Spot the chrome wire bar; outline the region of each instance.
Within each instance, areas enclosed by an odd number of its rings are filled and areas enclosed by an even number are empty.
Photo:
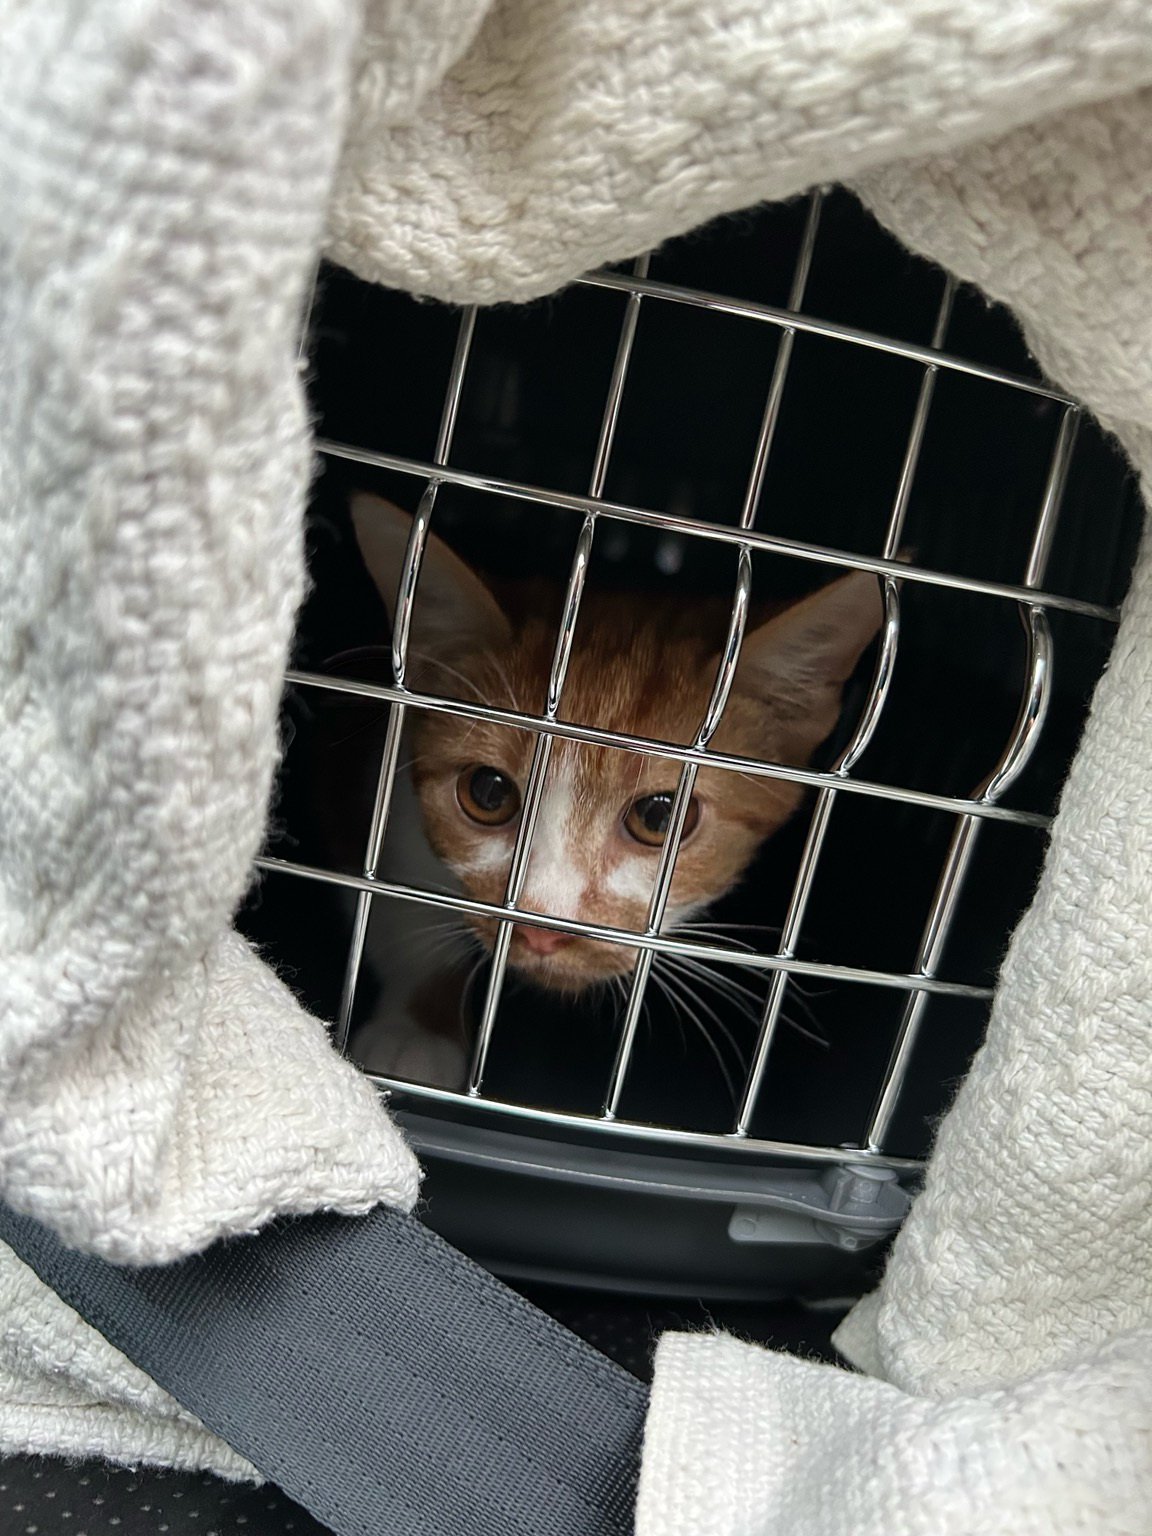
[[[739,545],[737,579],[727,634],[712,691],[692,746],[703,753],[718,725],[733,683],[746,626],[752,579],[752,546],[746,541]],[[742,532],[751,530],[760,500],[795,340],[795,328],[787,327],[780,338],[738,524]],[[645,928],[646,935],[658,934],[664,920],[677,858],[699,765],[691,761],[683,762],[654,879]],[[609,1121],[617,1117],[656,952],[644,947],[637,954],[618,1044],[602,1109],[602,1117]],[[816,242],[823,200],[821,191],[811,196],[789,294],[789,312],[797,311],[802,303]]]
[[[928,569],[917,565],[813,544],[804,541],[721,525],[693,518],[565,492],[417,460],[322,439],[316,442],[317,450],[331,457],[440,481],[500,496],[578,512],[594,511],[621,521],[738,546],[747,544],[755,551],[800,558],[842,570],[861,570],[903,581],[1002,598],[1118,623],[1119,609],[1043,590]]]
[[[554,736],[537,733],[525,788],[520,822],[507,876],[503,904],[505,910],[514,910],[519,902],[530,856],[532,841],[538,820]],[[547,687],[546,718],[554,722],[570,657],[574,628],[585,580],[594,529],[593,515],[589,515],[582,526],[568,583],[562,619],[553,654]],[[483,1009],[469,1071],[468,1094],[474,1097],[480,1095],[488,1051],[502,991],[513,928],[512,920],[498,923]]]
[[[868,700],[852,735],[830,772],[845,779],[872,739],[890,690],[898,643],[900,619],[898,585],[892,577],[883,577],[884,624]],[[838,791],[827,785],[817,795],[777,950],[780,958],[792,958],[795,952]],[[883,548],[884,558],[891,560],[897,557],[938,373],[936,364],[928,365],[922,377]],[[736,1138],[748,1135],[790,983],[789,972],[782,970],[773,975],[732,1133]],[[945,280],[931,341],[933,353],[942,346],[951,317],[956,283],[949,274]]]
[[[568,1130],[578,1130],[617,1140],[638,1140],[646,1144],[657,1143],[690,1151],[704,1149],[784,1160],[804,1165],[842,1164],[846,1161],[845,1148],[751,1138],[738,1141],[723,1134],[692,1131],[619,1119],[607,1121],[601,1117],[539,1108],[487,1097],[483,1101],[484,1110],[519,1122],[526,1121]],[[459,1107],[475,1104],[463,1093],[368,1073],[369,1080],[391,1095]],[[852,1149],[849,1160],[874,1167],[884,1167],[915,1174],[923,1168],[923,1160],[894,1156],[862,1149]]]
[[[890,355],[1024,391],[1070,407],[1076,403],[1070,396],[1046,383],[1004,370],[854,327],[837,324],[754,301],[733,299],[703,290],[646,279],[642,280],[609,271],[596,271],[576,280],[579,285],[631,293],[768,323],[778,327],[861,346]]]
[[[756,448],[738,526],[745,531],[753,527],[758,499],[762,489],[769,456],[776,431],[783,394],[795,342],[796,325],[786,325],[780,337]],[[820,188],[811,194],[788,299],[788,312],[795,313],[799,311],[808,282],[823,206],[824,192]]]
[[[693,744],[698,751],[703,751],[719,720],[730,691],[745,629],[751,588],[751,555],[747,549],[740,552],[737,581],[729,627],[720,663],[702,723]],[[665,914],[678,851],[699,767],[698,762],[684,762],[669,814],[669,822],[657,866],[644,932],[649,937],[658,933]],[[645,991],[655,956],[653,949],[647,946],[638,950],[618,1045],[601,1114],[607,1121],[616,1118],[643,1005]]]
[[[583,285],[625,293],[625,313],[587,495],[578,496],[448,467],[475,321],[475,309],[463,311],[434,454],[430,463],[321,440],[318,452],[419,477],[426,481],[405,551],[393,626],[391,687],[292,671],[287,681],[374,698],[391,703],[362,874],[354,877],[264,856],[258,866],[355,890],[358,899],[334,1041],[345,1050],[373,896],[378,894],[498,919],[498,936],[466,1093],[458,1094],[404,1082],[378,1081],[407,1094],[464,1103],[479,1097],[503,984],[513,924],[519,922],[631,946],[638,955],[604,1108],[599,1117],[561,1114],[483,1099],[485,1106],[510,1114],[687,1144],[707,1144],[811,1161],[842,1161],[843,1149],[800,1146],[751,1137],[749,1127],[792,975],[887,986],[907,993],[905,1010],[860,1156],[884,1166],[916,1168],[917,1160],[893,1158],[882,1150],[907,1072],[928,996],[940,994],[988,1001],[993,989],[939,980],[938,971],[981,823],[989,819],[1043,828],[1050,818],[997,803],[1028,763],[1039,737],[1050,694],[1051,648],[1047,608],[1116,622],[1116,609],[1041,590],[1081,412],[1067,396],[1037,381],[951,356],[942,350],[955,287],[948,279],[930,346],[915,346],[800,314],[819,221],[821,194],[812,197],[787,306],[781,309],[651,280],[644,256],[631,274],[589,273]],[[558,711],[597,521],[603,516],[737,546],[738,578],[724,652],[701,727],[689,747],[558,721]],[[541,716],[430,696],[408,687],[406,662],[413,600],[437,491],[445,483],[583,513]],[[647,296],[769,323],[782,332],[739,521],[736,528],[604,500],[603,491],[642,299]],[[832,768],[824,772],[753,761],[709,750],[734,677],[747,616],[753,551],[790,555],[842,570],[873,571],[883,583],[885,617],[877,663],[867,703],[851,739]],[[857,344],[922,365],[924,372],[882,555],[877,558],[757,532],[753,529],[797,333]],[[878,725],[891,680],[900,628],[899,584],[905,581],[989,595],[1017,603],[1027,635],[1026,685],[1012,736],[994,768],[969,799],[937,795],[849,777]],[[902,531],[936,379],[941,371],[960,373],[1065,404],[1065,409],[1021,587],[927,570],[899,560]],[[516,726],[534,732],[535,748],[503,902],[497,906],[377,878],[406,715],[413,707]],[[522,910],[519,905],[551,755],[555,737],[657,755],[682,767],[642,934]],[[698,769],[705,765],[810,785],[819,792],[776,954],[759,955],[661,934],[678,851]],[[836,796],[846,791],[957,814],[957,823],[910,975],[796,959],[795,952]],[[772,973],[770,991],[734,1130],[719,1136],[630,1124],[617,1116],[650,969],[661,951]],[[299,359],[304,368],[316,275],[303,323]]]
[[[784,967],[802,975],[910,991],[915,991],[987,1001],[992,995],[992,988],[946,981],[913,973],[885,972],[824,962],[790,960],[751,951],[728,950],[719,945],[658,933],[634,932],[580,920],[561,918],[522,908],[511,908],[429,888],[339,872],[265,855],[254,861],[260,869],[376,895],[383,895],[453,912],[510,921],[632,947],[694,958],[714,960],[759,971],[774,971]]]
[[[1070,466],[1082,418],[1082,410],[1072,403],[1063,413],[1052,463],[1026,566],[1024,585],[1030,589],[1038,589],[1043,581],[1061,507]]]
[[[362,870],[366,880],[375,880],[385,835],[408,706],[406,701],[407,651],[416,589],[432,513],[441,481],[433,475],[426,485],[410,529],[398,586],[392,629],[391,658],[396,695],[392,702],[374,796],[373,810]],[[434,466],[444,466],[451,448],[475,326],[475,306],[462,310],[434,452]],[[362,889],[358,894],[333,1042],[340,1053],[346,1053],[372,903],[371,892]]]
[[[586,508],[568,580],[563,610],[551,663],[544,707],[544,721],[554,726],[567,671],[595,533],[597,515],[594,505]],[[523,889],[555,736],[537,730],[503,901],[504,911],[515,912]],[[640,294],[628,295],[589,482],[588,500],[593,504],[601,498],[617,425],[639,316]],[[514,922],[504,918],[498,924],[486,992],[469,1070],[467,1096],[480,1097],[486,1063],[504,983]],[[646,253],[634,262],[634,271],[640,279],[647,275],[649,257]]]
[[[1026,635],[1026,685],[1012,734],[999,760],[974,795],[983,803],[993,803],[1002,796],[1025,768],[1039,740],[1051,693],[1052,645],[1048,616],[1040,606],[1021,604],[1020,616]],[[924,929],[916,961],[916,974],[935,976],[953,923],[957,903],[972,861],[980,825],[979,818],[967,813],[958,819]],[[1038,586],[1043,579],[1081,418],[1080,408],[1070,404],[1063,414],[1026,567],[1026,584]],[[914,995],[906,1003],[877,1100],[865,1133],[865,1144],[870,1150],[879,1151],[889,1134],[923,1020],[925,1002]]]
[[[538,715],[377,684],[371,684],[334,676],[290,670],[285,677],[290,684],[334,691],[389,702],[407,702],[415,708],[547,734],[681,762],[736,771],[819,788],[825,787],[922,808],[1042,828],[1049,826],[1051,818],[1039,813],[1017,810],[976,799],[943,795],[856,778],[842,778],[832,771],[808,769],[670,743],[652,738],[568,722],[548,721]]]

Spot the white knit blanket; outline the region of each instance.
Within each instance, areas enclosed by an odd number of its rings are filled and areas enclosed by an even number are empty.
[[[1043,366],[1114,429],[1140,471],[1152,473],[1152,29],[1145,0],[505,0],[395,0],[374,6],[358,42],[352,0],[7,2],[0,24],[0,1188],[78,1243],[122,1260],[167,1256],[285,1209],[412,1199],[413,1167],[369,1097],[226,924],[248,876],[274,760],[277,682],[298,593],[306,443],[292,356],[295,316],[326,203],[329,253],[363,275],[449,299],[528,298],[726,210],[846,178],[897,235],[1014,307]],[[637,1517],[640,1535],[1146,1532],[1152,1525],[1152,557],[1146,547],[1066,790],[1040,889],[1006,959],[987,1042],[942,1129],[930,1170],[880,1289],[841,1327],[840,1345],[871,1377],[778,1356],[724,1338],[672,1336],[661,1344]],[[0,1267],[0,1446],[68,1447],[243,1471],[244,1466],[95,1338],[9,1257]]]
[[[10,1203],[54,1225],[69,1242],[121,1261],[163,1260],[201,1247],[219,1233],[254,1230],[275,1213],[415,1200],[418,1170],[367,1084],[331,1051],[324,1031],[229,927],[262,837],[287,647],[302,586],[301,523],[309,473],[308,429],[295,367],[296,336],[346,112],[346,74],[357,18],[344,0],[231,4],[138,0],[0,5],[0,1188]],[[243,1471],[245,1465],[115,1354],[4,1250],[0,1264],[0,1447],[102,1452]]]

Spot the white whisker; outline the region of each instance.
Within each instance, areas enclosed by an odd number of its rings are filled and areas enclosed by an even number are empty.
[[[672,1016],[676,1023],[680,1038],[683,1054],[687,1056],[687,1036],[684,1027],[684,1002],[676,996],[667,984],[667,979],[658,974],[654,966],[649,975],[649,981],[656,985],[670,1007]]]
[[[764,995],[739,982],[732,975],[694,957],[677,955],[662,957],[666,963],[689,969],[698,981],[717,990],[720,995],[725,995],[741,1012],[757,1019],[762,1018],[766,1002]],[[792,999],[807,1018],[811,1027],[807,1027],[782,1007],[778,1015],[779,1019],[799,1033],[824,1047],[828,1045],[817,1011],[802,997],[793,995]],[[789,976],[790,992],[795,986],[794,978]]]
[[[817,1011],[807,999],[800,995],[793,986],[792,990],[793,999],[801,1011],[811,1024],[819,1030],[821,1022]]]
[[[762,995],[709,965],[690,957],[677,956],[669,958],[676,968],[688,973],[695,979],[729,998],[732,1002],[740,1005],[740,1011],[752,1016],[758,1015],[763,1006]]]
[[[466,1017],[471,990],[480,972],[488,958],[487,952],[481,948],[468,970],[461,989],[458,1017],[458,1025],[462,1039],[467,1043],[469,1034],[468,1023]]]
[[[689,921],[675,924],[667,931],[672,938],[678,935],[694,940],[714,940],[719,947],[754,953],[764,952],[764,945],[749,942],[737,935],[742,933],[759,934],[774,938],[779,935],[780,929],[758,924],[701,922]]]
[[[807,1027],[789,1014],[782,1005],[777,1017],[792,1030],[825,1049],[829,1048],[830,1043],[823,1033],[818,1019],[814,1017],[812,1021],[813,1027]]]
[[[506,666],[495,653],[488,651],[486,659],[495,671],[506,692],[508,701],[508,707],[515,710],[520,709]]]
[[[430,935],[425,942],[417,942],[418,936],[411,941],[411,955],[426,964],[441,961],[450,966],[454,961],[462,960],[471,953],[472,946],[466,942],[464,935]]]
[[[675,926],[679,929],[683,929],[687,931],[748,931],[775,934],[780,932],[780,928],[770,925],[746,923],[705,922],[688,921]]]
[[[676,984],[706,1012],[723,1035],[737,1060],[743,1065],[744,1054],[732,1031],[694,984],[695,979],[681,972],[676,974]],[[720,1001],[726,1000],[721,996]]]
[[[686,1019],[696,1027],[714,1056],[730,1096],[735,1097],[735,1085],[720,1048],[700,1016],[692,1006],[692,1002],[706,1012],[723,1034],[739,1057],[739,1049],[730,1033],[707,1003],[694,993],[683,976],[674,981],[671,976],[665,975],[657,979],[659,984],[667,988],[670,996],[680,998],[676,1016]],[[652,974],[656,978],[656,971],[654,966]]]
[[[451,666],[441,658],[421,650],[410,649],[408,653],[409,658],[418,662],[427,664],[442,672],[471,691],[477,701],[483,703],[491,702],[486,700],[479,686],[457,669]]]
[[[736,949],[742,952],[757,953],[756,947],[740,939],[728,935],[716,934],[703,930],[695,930],[690,933],[684,929],[677,928],[671,931],[672,936],[680,935],[690,938],[694,941],[703,939],[715,941],[718,948],[725,949]]]

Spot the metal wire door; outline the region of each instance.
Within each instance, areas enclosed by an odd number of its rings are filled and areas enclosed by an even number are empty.
[[[343,1048],[356,1013],[372,904],[386,898],[484,914],[500,921],[478,1007],[467,1086],[459,1093],[399,1080],[384,1083],[400,1102],[441,1109],[458,1119],[474,1110],[507,1126],[729,1159],[843,1166],[848,1145],[855,1165],[904,1173],[918,1167],[922,1146],[899,1125],[932,1007],[940,1010],[942,1035],[953,1003],[982,1021],[992,992],[986,964],[978,981],[949,972],[948,958],[977,858],[990,839],[1021,836],[1029,849],[1019,857],[1001,840],[992,862],[1017,895],[997,931],[1001,945],[1036,867],[1057,784],[1114,623],[1137,521],[1132,490],[1078,405],[1035,375],[1018,349],[1013,368],[963,355],[964,318],[980,306],[944,275],[905,258],[908,284],[919,284],[921,339],[903,339],[820,315],[811,296],[813,265],[832,227],[862,228],[863,216],[842,194],[818,194],[782,213],[793,240],[784,302],[727,296],[686,279],[661,276],[659,255],[586,276],[575,289],[617,304],[618,326],[585,480],[574,489],[570,463],[552,484],[476,467],[459,448],[461,413],[478,374],[477,311],[426,310],[439,334],[455,329],[433,442],[424,456],[328,436],[317,446],[333,472],[387,476],[417,506],[384,681],[297,665],[288,680],[298,698],[343,696],[388,713],[374,763],[371,812],[356,868],[310,860],[274,845],[260,862],[270,881],[319,882],[354,898],[332,1031]],[[568,549],[563,610],[543,709],[534,715],[416,691],[410,684],[407,649],[416,583],[430,528],[440,526],[442,498],[454,495],[499,506],[506,517],[561,513],[576,533]],[[680,747],[562,719],[566,669],[588,574],[621,538],[647,539],[657,555],[730,561],[730,623],[710,698],[690,745]],[[723,755],[709,746],[733,681],[758,562],[771,557],[805,569],[809,586],[849,570],[873,571],[882,585],[885,624],[853,716],[827,761],[804,768]],[[379,872],[406,718],[416,709],[498,721],[534,732],[535,744],[504,900],[497,906],[381,880]],[[679,779],[643,933],[624,933],[524,910],[518,906],[551,753],[558,738],[650,753],[673,764]],[[703,514],[675,491],[659,506],[622,495],[630,484],[620,423],[627,414],[642,316],[685,311],[709,326],[733,320],[771,342],[770,366],[738,382],[743,398],[757,398],[757,421],[739,492],[721,517]],[[501,1037],[512,921],[630,944],[639,955],[602,1064],[597,1103],[563,1107],[492,1087],[492,1054]],[[739,946],[666,934],[662,922],[695,777],[702,765],[791,781],[809,792],[792,837],[794,863],[772,941]],[[773,506],[772,470],[786,437],[804,439],[803,411],[788,412],[798,345],[865,366],[886,359],[902,370],[902,441],[882,516],[874,507],[861,528],[845,512],[834,544]],[[867,771],[880,728],[914,743],[917,731],[892,719],[894,679],[918,631],[907,622],[909,606],[946,615],[965,602],[1019,626],[1011,658],[992,663],[1016,694],[1010,718],[997,715],[998,748],[961,793],[924,784],[914,747],[888,754],[883,772]],[[992,413],[1031,412],[1044,453],[1029,443],[1033,491],[1018,494],[1009,551],[991,572],[976,558],[922,559],[927,510],[910,519],[929,430],[949,414],[941,389],[982,391]],[[675,954],[755,983],[757,1017],[740,1050],[726,1123],[665,1123],[631,1091],[643,1073],[642,1027],[654,960]],[[861,909],[885,902],[885,868],[836,869],[833,829],[847,812],[930,816],[938,830],[932,886],[919,893],[915,952],[904,966],[811,952],[810,917],[815,891],[832,881],[850,886]],[[799,988],[832,986],[838,997],[884,999],[888,1024],[854,1048],[869,1080],[834,1139],[806,1131],[803,1111],[778,1117],[784,1129],[774,1135],[771,1085]],[[1069,668],[1076,698],[1049,732],[1055,665]],[[1058,737],[1044,774],[1027,776],[1047,732]],[[948,1094],[947,1082],[916,1101],[935,1113]],[[320,310],[317,379],[323,387],[325,311]],[[380,366],[421,369],[418,356]],[[780,266],[780,239],[761,254]],[[683,266],[703,260],[688,244]]]

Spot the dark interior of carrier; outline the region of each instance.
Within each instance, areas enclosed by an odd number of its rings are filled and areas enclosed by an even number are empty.
[[[869,1258],[828,1246],[801,1262],[797,1233],[745,1255],[730,1238],[733,1201],[653,1203],[627,1198],[675,1164],[676,1183],[753,1179],[772,1159],[727,1155],[721,1145],[756,1037],[758,1018],[715,995],[701,1029],[651,987],[619,1113],[634,1132],[627,1140],[594,1130],[619,1033],[619,1000],[566,1003],[508,977],[479,1101],[392,1090],[430,1146],[430,1220],[502,1272],[656,1291],[740,1295],[852,1289]],[[752,318],[646,297],[641,305],[603,499],[735,527],[783,329]],[[831,335],[797,332],[754,525],[756,532],[869,556],[881,554],[925,362]],[[550,300],[478,314],[448,464],[477,476],[586,495],[627,294],[577,285]],[[1020,605],[1001,596],[906,581],[893,686],[874,737],[852,772],[875,783],[966,799],[989,774],[1012,732],[1026,680]],[[937,375],[900,546],[918,568],[1019,587],[1065,412],[1060,399],[944,368]],[[1051,816],[1111,640],[1138,533],[1138,502],[1125,461],[1091,421],[1076,436],[1042,590],[1099,613],[1047,606],[1053,644],[1052,694],[1039,745],[1002,801],[1008,809]],[[310,388],[320,438],[421,464],[432,460],[460,314],[322,269],[312,321]],[[895,973],[910,973],[957,817],[954,812],[859,794],[838,794],[796,951],[798,958]],[[828,1148],[860,1146],[909,994],[821,977],[790,984],[786,1026],[777,1031],[750,1133],[754,1141]],[[292,864],[359,875],[389,706],[374,699],[294,686],[284,703],[285,755],[267,852]],[[324,455],[306,534],[312,584],[298,630],[293,668],[388,684],[387,615],[357,556],[347,511],[350,491],[368,488],[414,511],[428,477]],[[927,348],[939,313],[945,275],[902,251],[846,193],[825,195],[802,311],[837,326]],[[349,943],[354,892],[272,869],[252,892],[240,922],[312,1010],[336,1020]],[[722,220],[653,254],[649,280],[783,309],[810,205],[804,200]],[[1047,833],[1034,821],[985,820],[937,974],[987,990],[1036,881]],[[582,513],[445,482],[436,499],[432,529],[482,572],[567,578]],[[987,1024],[987,998],[929,995],[884,1151],[913,1174]],[[599,587],[732,595],[736,547],[602,516],[589,581]],[[812,792],[790,824],[763,848],[748,879],[711,914],[770,954],[787,908],[811,812]],[[1028,379],[1040,378],[1009,315],[962,286],[956,293],[941,351]],[[754,553],[754,595],[785,598],[816,588],[839,572],[794,555]],[[859,665],[839,726],[812,766],[830,765],[858,719],[872,676],[874,650]],[[772,974],[743,970],[736,979],[762,1001]],[[486,1112],[486,1102],[544,1112],[533,1119]],[[361,977],[355,1018],[373,1007],[371,976]],[[562,1234],[588,1233],[578,1255]]]

